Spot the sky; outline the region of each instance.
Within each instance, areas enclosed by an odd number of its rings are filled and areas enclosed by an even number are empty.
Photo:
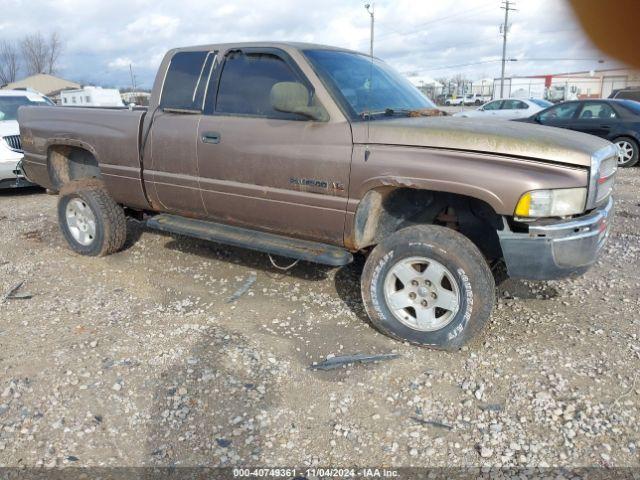
[[[142,88],[151,88],[157,67],[166,51],[174,47],[235,41],[286,40],[327,44],[369,52],[369,16],[362,1],[350,0],[88,0],[0,0],[4,14],[0,16],[0,39],[15,40],[26,34],[39,31],[46,35],[55,30],[61,35],[64,45],[58,75],[85,84],[124,87],[131,86],[129,64],[133,67],[137,85]],[[499,77],[502,41],[499,29],[504,19],[501,0],[379,0],[374,2],[375,14],[374,54],[392,65],[407,76],[449,77],[461,72],[471,80]],[[516,0],[515,11],[510,13],[507,57],[518,60],[507,63],[507,75],[531,75],[611,68],[618,65],[598,52],[581,31],[564,0]]]

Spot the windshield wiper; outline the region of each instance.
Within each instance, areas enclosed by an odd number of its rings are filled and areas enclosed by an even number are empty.
[[[371,111],[373,110],[366,110],[359,113],[359,115],[363,118],[371,118],[371,117],[383,115],[388,116],[393,116],[395,111],[393,109],[387,108],[383,110]]]
[[[396,108],[398,109],[390,108],[385,108],[384,110],[374,111],[364,111],[359,114],[364,119],[382,115],[387,116],[405,115],[410,117],[433,116],[446,116],[447,113],[436,108],[420,108],[414,109]]]

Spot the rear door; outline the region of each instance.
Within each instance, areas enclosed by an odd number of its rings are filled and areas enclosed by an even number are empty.
[[[166,211],[191,215],[204,215],[204,207],[199,187],[197,158],[198,126],[201,120],[205,94],[216,58],[215,52],[203,51],[183,51],[175,54],[172,58],[166,73],[160,101],[160,106],[154,115],[148,143],[150,148],[150,163],[145,172],[146,176],[152,180],[153,191],[149,192],[152,198]]]
[[[198,128],[197,143],[198,167],[204,207],[210,217],[230,223],[342,245],[352,149],[351,125],[343,118],[318,121],[299,115],[275,111],[271,106],[270,95],[272,87],[279,82],[299,82],[307,88],[310,98],[314,98],[312,86],[295,62],[283,50],[272,48],[249,48],[228,51],[219,70],[217,91],[211,90],[203,116]]]
[[[587,101],[582,104],[582,107],[572,124],[572,129],[605,138],[608,136],[611,131],[616,129],[620,120],[618,115],[608,103],[599,101]]]

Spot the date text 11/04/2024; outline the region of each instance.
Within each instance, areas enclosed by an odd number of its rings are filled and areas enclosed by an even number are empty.
[[[308,468],[304,469],[288,468],[233,468],[233,478],[307,478],[311,477],[330,478],[394,478],[398,477],[398,471],[393,469],[377,468],[362,468],[358,469],[350,468]]]

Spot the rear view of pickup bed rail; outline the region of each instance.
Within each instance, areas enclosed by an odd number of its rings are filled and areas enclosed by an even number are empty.
[[[600,254],[610,228],[617,150],[611,143],[585,134],[527,124],[508,124],[443,117],[426,97],[384,62],[353,51],[319,45],[294,43],[248,43],[199,46],[169,51],[157,74],[148,110],[127,110],[43,107],[19,109],[19,120],[25,157],[23,169],[30,180],[60,193],[58,216],[62,232],[73,250],[83,255],[105,255],[119,251],[126,238],[126,214],[147,220],[148,227],[287,257],[337,266],[350,262],[356,253],[367,257],[361,280],[363,304],[373,324],[387,335],[417,344],[449,349],[458,348],[478,333],[489,319],[494,301],[494,279],[490,268],[502,261],[513,277],[539,279],[557,278],[585,271]]]

